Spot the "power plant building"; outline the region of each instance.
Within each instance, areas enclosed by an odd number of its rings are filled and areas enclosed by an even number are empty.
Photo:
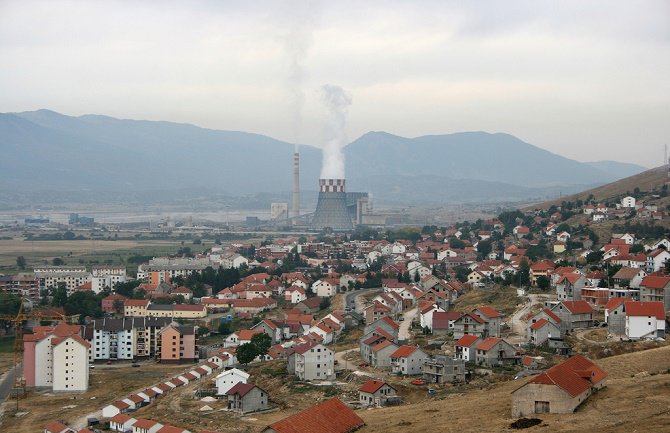
[[[320,189],[316,210],[312,220],[311,228],[317,230],[321,230],[325,228],[330,228],[336,231],[344,231],[353,230],[355,224],[361,224],[363,215],[369,207],[368,194],[360,192],[347,193],[345,187],[346,183],[345,179],[319,179]]]

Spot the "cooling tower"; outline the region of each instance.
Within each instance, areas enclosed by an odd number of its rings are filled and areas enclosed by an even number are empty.
[[[321,230],[327,227],[337,231],[342,231],[353,230],[353,224],[347,208],[347,196],[345,190],[345,179],[319,179],[320,189],[317,206],[312,222],[312,229]]]

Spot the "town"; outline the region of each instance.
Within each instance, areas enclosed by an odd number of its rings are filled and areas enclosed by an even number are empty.
[[[666,332],[670,300],[670,244],[665,203],[667,183],[658,188],[597,200],[593,195],[524,209],[504,211],[495,217],[443,227],[429,226],[380,230],[358,225],[353,230],[279,235],[204,243],[199,240],[168,255],[149,257],[137,264],[71,264],[66,256],[42,265],[17,257],[19,272],[0,276],[3,330],[20,344],[14,366],[7,356],[2,363],[14,373],[2,376],[10,385],[3,408],[3,429],[63,433],[69,432],[196,433],[236,431],[282,432],[325,431],[316,426],[328,425],[331,432],[370,431],[405,431],[402,426],[422,423],[411,414],[438,412],[458,399],[481,398],[484,390],[504,389],[495,402],[505,412],[495,429],[559,422],[554,414],[571,414],[631,376],[652,388],[670,370]],[[645,362],[617,358],[642,354]],[[402,422],[390,415],[402,412]]]

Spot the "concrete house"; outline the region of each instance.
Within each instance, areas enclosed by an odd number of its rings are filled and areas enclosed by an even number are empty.
[[[455,359],[444,356],[434,356],[425,359],[422,368],[423,380],[429,383],[434,383],[439,384],[465,382],[465,360],[461,359]]]
[[[398,346],[391,341],[386,340],[372,347],[370,353],[370,365],[376,368],[383,369],[387,369],[391,368],[391,355],[397,351]]]
[[[215,381],[217,389],[217,395],[224,395],[234,386],[239,383],[243,383],[246,384],[250,376],[249,374],[239,369],[233,368],[225,371],[216,376]]]
[[[486,332],[486,322],[482,318],[475,314],[471,313],[466,313],[456,320],[454,322],[454,329],[453,333],[454,339],[459,339],[467,334],[485,338]]]
[[[555,366],[535,377],[512,393],[512,417],[529,416],[533,414],[550,413],[571,413],[593,393],[606,386],[607,373],[594,363],[580,355],[575,355],[564,362]]]
[[[587,285],[588,281],[586,277],[580,273],[569,273],[564,275],[557,281],[556,286],[557,298],[559,301],[564,300],[581,300],[581,289]]]
[[[593,326],[593,315],[594,311],[590,304],[584,301],[563,301],[556,304],[550,311],[561,319],[560,326],[561,330],[561,334],[582,328],[589,328]]]
[[[561,319],[548,308],[545,308],[535,314],[528,315],[528,330],[527,341],[531,341],[531,326],[542,319],[543,319],[551,323],[556,326],[559,330],[559,334],[552,334],[552,337],[560,337]],[[543,343],[533,343],[539,345]]]
[[[132,425],[137,421],[136,419],[124,414],[118,414],[114,416],[109,420],[110,426],[110,430],[117,432],[125,433],[132,431]]]
[[[287,354],[288,358],[287,368],[289,373],[295,375],[301,380],[332,380],[335,378],[334,363],[334,352],[320,343],[312,341],[294,347],[288,350]]]
[[[646,270],[650,273],[654,272],[658,272],[664,269],[668,260],[670,260],[670,252],[662,248],[660,248],[651,252],[647,255],[646,266]]]
[[[463,360],[467,362],[474,362],[476,359],[476,355],[475,348],[482,340],[479,336],[468,334],[462,336],[459,340],[455,342],[455,359]]]
[[[226,392],[228,399],[228,409],[241,414],[266,410],[268,407],[268,393],[254,384],[238,383]]]
[[[394,341],[397,340],[399,329],[399,324],[387,317],[383,317],[365,326],[363,333],[364,336],[369,334],[379,328],[380,329],[393,336]]]
[[[272,344],[276,344],[282,340],[282,329],[276,324],[272,321],[268,319],[265,319],[250,328],[253,330],[259,330],[271,337],[272,341]]]
[[[650,275],[644,278],[640,284],[639,289],[639,300],[643,302],[663,302],[665,311],[670,310],[670,277],[666,276]]]
[[[472,313],[478,316],[485,321],[485,335],[492,337],[500,337],[500,329],[503,315],[499,312],[489,306],[480,306],[472,310]]]
[[[520,358],[517,354],[515,348],[504,340],[499,338],[491,337],[487,337],[475,347],[476,360],[476,364],[491,367],[518,363]]]
[[[611,298],[605,306],[605,321],[607,324],[608,334],[616,336],[622,336],[626,334],[626,315],[624,302],[633,300],[629,298]]]
[[[405,345],[400,347],[394,352],[391,355],[391,367],[393,373],[405,375],[417,375],[422,374],[422,367],[425,360],[429,356],[418,347]]]
[[[371,380],[363,384],[359,389],[359,402],[363,407],[368,406],[385,406],[389,399],[396,398],[398,392],[392,386],[382,381],[376,380]]]
[[[528,332],[528,343],[538,346],[544,345],[552,337],[556,338],[561,336],[560,327],[546,319],[542,318],[533,323],[529,323]]]

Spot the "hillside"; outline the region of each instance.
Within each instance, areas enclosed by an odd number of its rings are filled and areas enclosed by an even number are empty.
[[[571,432],[666,431],[670,421],[670,373],[670,345],[660,348],[597,360],[608,373],[608,387],[593,396],[572,415],[538,415],[543,424],[527,431]],[[454,393],[441,400],[428,400],[424,402],[397,407],[377,409],[358,412],[367,424],[359,432],[405,433],[409,431],[442,432],[488,432],[517,431],[510,428],[511,393],[525,382],[518,380],[491,386],[481,390],[465,394]],[[655,373],[647,376],[644,372]],[[632,376],[641,373],[638,378]]]
[[[638,188],[643,191],[650,191],[663,185],[668,179],[668,165],[648,170],[638,174],[613,182],[575,194],[563,196],[561,198],[528,206],[525,210],[542,209],[547,209],[553,205],[559,205],[564,201],[569,201],[584,200],[591,195],[599,202],[604,202],[610,199],[617,200],[622,197]]]

